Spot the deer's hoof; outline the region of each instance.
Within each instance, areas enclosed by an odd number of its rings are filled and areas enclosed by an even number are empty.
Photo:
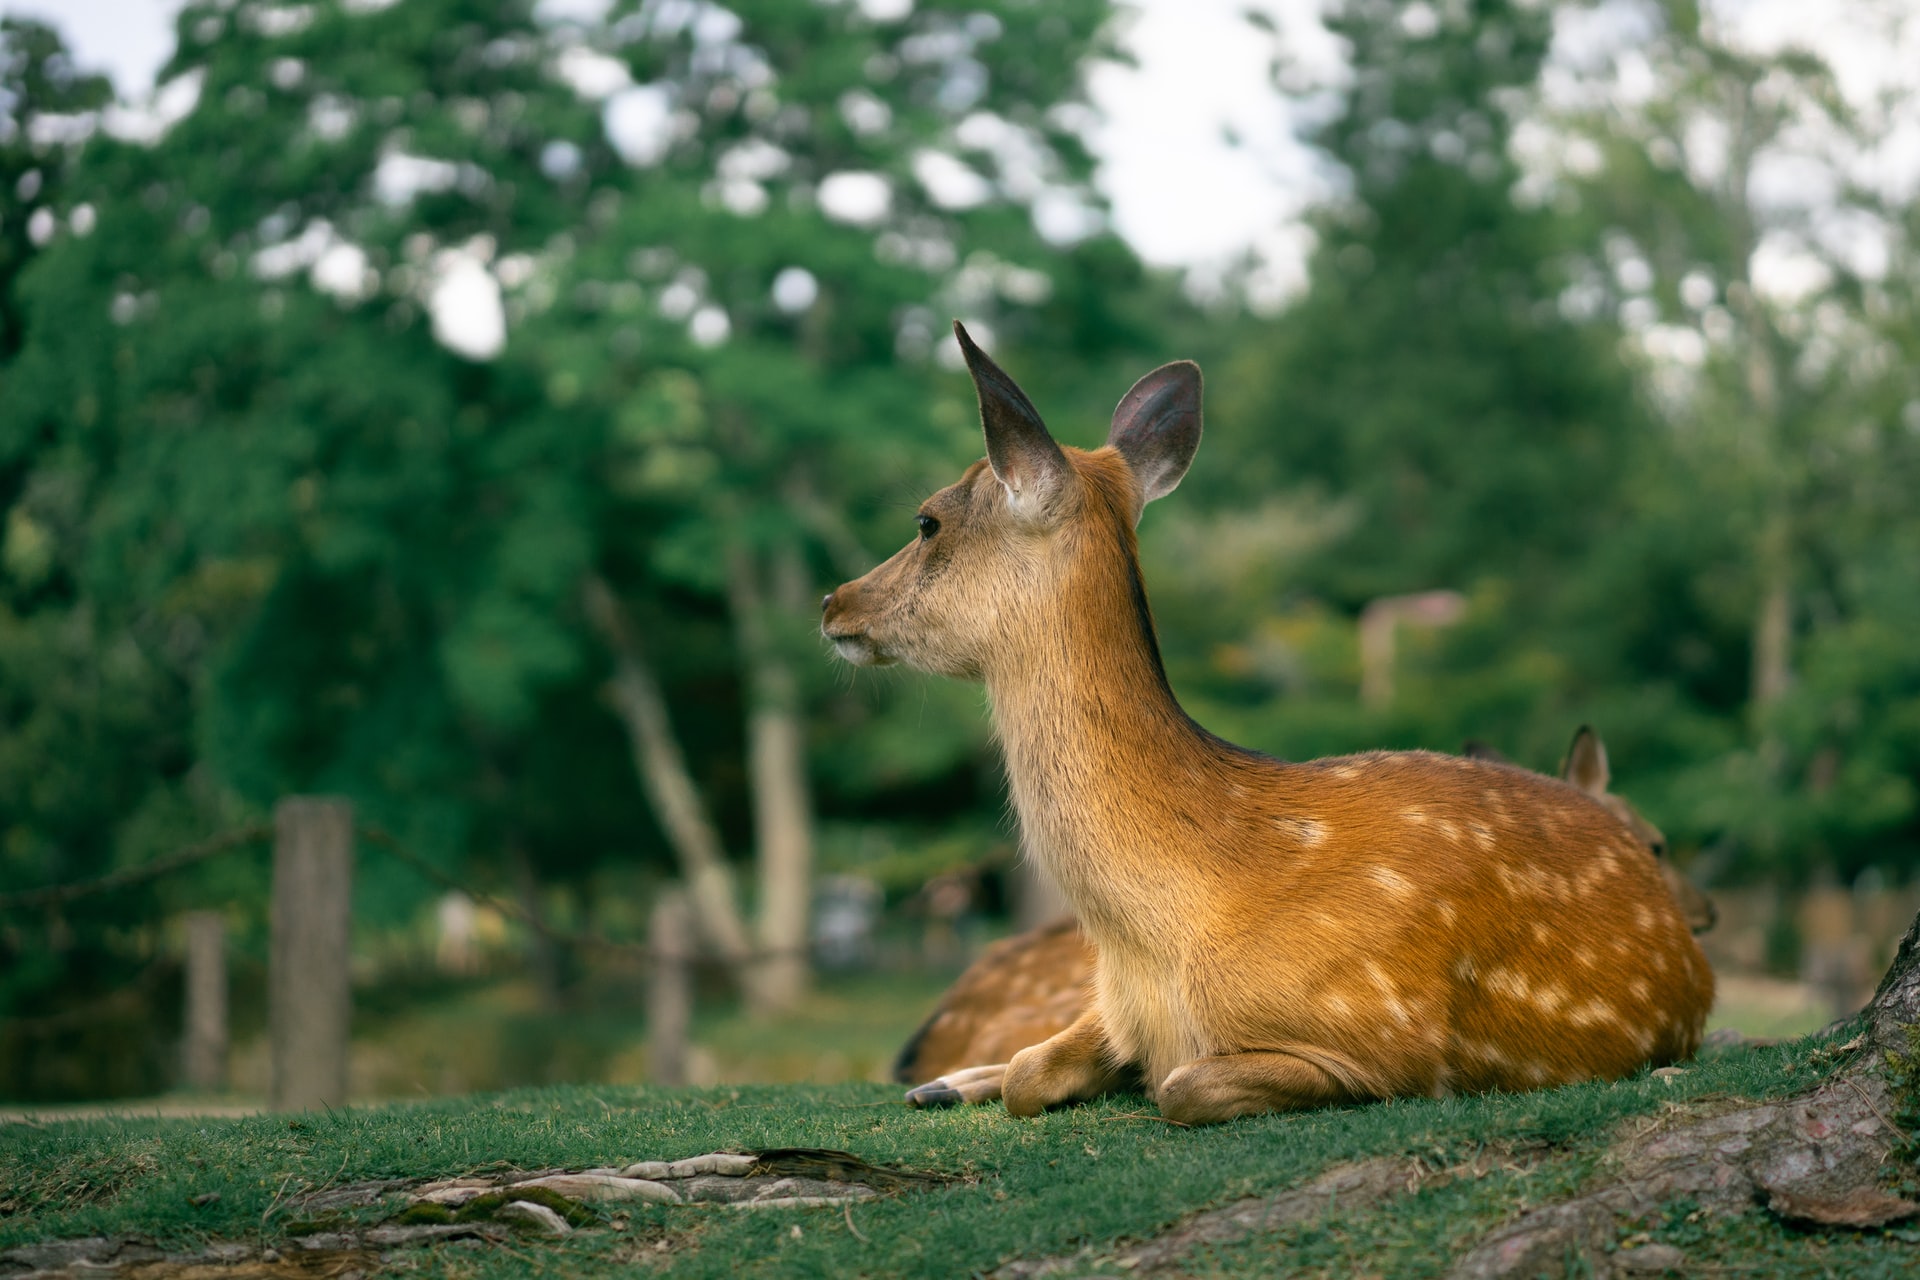
[[[960,1091],[938,1079],[909,1090],[904,1097],[909,1107],[928,1109],[943,1108],[960,1105],[964,1100]]]

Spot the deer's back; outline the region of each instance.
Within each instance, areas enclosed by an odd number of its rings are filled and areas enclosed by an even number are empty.
[[[1383,1095],[1519,1088],[1628,1073],[1643,1063],[1671,1061],[1695,1049],[1712,993],[1711,973],[1649,854],[1611,813],[1572,786],[1512,767],[1416,752],[1365,754],[1288,767],[1250,757],[1224,765],[1233,780],[1211,794],[1213,843],[1192,897],[1176,909],[1188,922],[1169,943],[1095,932],[1101,955],[1101,997],[1121,1047],[1146,1059],[1149,1080],[1161,1078],[1179,1056],[1312,1044],[1344,1058],[1367,1092]]]

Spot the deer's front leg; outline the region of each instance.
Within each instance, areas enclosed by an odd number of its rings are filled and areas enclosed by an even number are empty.
[[[1008,1112],[1017,1116],[1035,1116],[1051,1106],[1092,1098],[1122,1086],[1127,1078],[1127,1064],[1113,1062],[1102,1020],[1096,1010],[1089,1010],[1064,1030],[1041,1044],[1017,1052],[1007,1066],[1001,1088]]]
[[[1284,1052],[1255,1051],[1198,1058],[1175,1069],[1160,1083],[1156,1097],[1163,1117],[1188,1125],[1210,1124],[1241,1116],[1276,1111],[1302,1110],[1346,1102],[1362,1095],[1325,1067],[1304,1056]]]
[[[918,1108],[933,1108],[990,1102],[1000,1097],[1007,1064],[991,1064],[952,1072],[909,1090],[905,1096],[906,1105]]]

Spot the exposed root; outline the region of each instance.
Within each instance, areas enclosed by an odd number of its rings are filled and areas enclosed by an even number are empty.
[[[1849,1056],[1838,1072],[1808,1093],[1779,1102],[1753,1106],[1634,1134],[1614,1147],[1605,1179],[1580,1196],[1529,1211],[1482,1240],[1451,1271],[1452,1280],[1497,1280],[1557,1271],[1579,1256],[1597,1278],[1628,1273],[1628,1262],[1605,1251],[1622,1220],[1642,1216],[1661,1203],[1687,1198],[1707,1212],[1728,1216],[1759,1209],[1804,1226],[1869,1229],[1920,1215],[1920,1203],[1886,1189],[1884,1174],[1890,1158],[1907,1147],[1909,1138],[1890,1117],[1901,1110],[1887,1073],[1888,1055],[1906,1049],[1908,1029],[1920,1023],[1920,917],[1916,917],[1865,1015],[1863,1035],[1829,1053]]]

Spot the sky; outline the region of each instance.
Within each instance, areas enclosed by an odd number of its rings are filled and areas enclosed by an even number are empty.
[[[1240,18],[1249,0],[1144,0],[1126,24],[1123,37],[1139,66],[1104,65],[1091,76],[1089,88],[1105,119],[1096,139],[1102,189],[1111,202],[1116,227],[1144,258],[1156,264],[1196,269],[1205,283],[1250,247],[1274,265],[1257,285],[1282,294],[1300,283],[1306,242],[1297,218],[1312,198],[1326,189],[1312,153],[1294,139],[1286,105],[1269,87],[1269,43]],[[171,52],[177,0],[0,0],[0,12],[32,14],[60,27],[84,64],[109,72],[122,96],[137,99],[151,90],[156,72]],[[1317,0],[1259,0],[1300,36],[1296,53],[1321,68],[1338,68],[1338,52],[1314,18]],[[878,9],[902,0],[861,0]],[[1228,145],[1229,130],[1243,139],[1240,146]]]
[[[1296,137],[1298,103],[1275,93],[1270,79],[1275,43],[1244,21],[1245,10],[1259,8],[1277,23],[1294,70],[1312,84],[1337,84],[1344,67],[1340,47],[1317,20],[1322,0],[1131,0],[1119,32],[1137,65],[1101,64],[1090,73],[1089,90],[1102,119],[1090,140],[1100,163],[1096,180],[1110,202],[1114,225],[1144,259],[1156,265],[1185,268],[1198,294],[1207,295],[1230,272],[1255,304],[1277,305],[1302,288],[1311,239],[1301,219],[1307,208],[1333,188],[1328,168]],[[1709,7],[1758,48],[1805,40],[1815,45],[1863,100],[1879,87],[1906,87],[1908,99],[1919,104],[1920,21],[1909,23],[1904,44],[1884,41],[1860,19],[1873,5],[1828,6],[1801,0],[1715,0]],[[83,63],[109,72],[124,98],[138,100],[152,92],[155,73],[172,51],[172,16],[181,0],[0,0],[0,12],[33,13],[61,27]],[[1604,93],[1630,93],[1636,0],[1605,0],[1597,5],[1561,10],[1554,64],[1542,84],[1551,99],[1604,81]],[[1920,188],[1920,120],[1913,120],[1880,155],[1865,158],[1868,180],[1912,194]],[[1808,275],[1810,257],[1785,252],[1762,265],[1777,278]],[[541,0],[543,9],[592,14],[608,0]],[[1805,172],[1786,167],[1779,175],[1789,199],[1808,191]],[[906,11],[913,0],[852,0],[877,15]],[[1540,140],[1547,165],[1564,160],[1549,137]],[[1849,241],[1864,241],[1851,227],[1841,229]],[[1595,76],[1601,65],[1624,72]]]

